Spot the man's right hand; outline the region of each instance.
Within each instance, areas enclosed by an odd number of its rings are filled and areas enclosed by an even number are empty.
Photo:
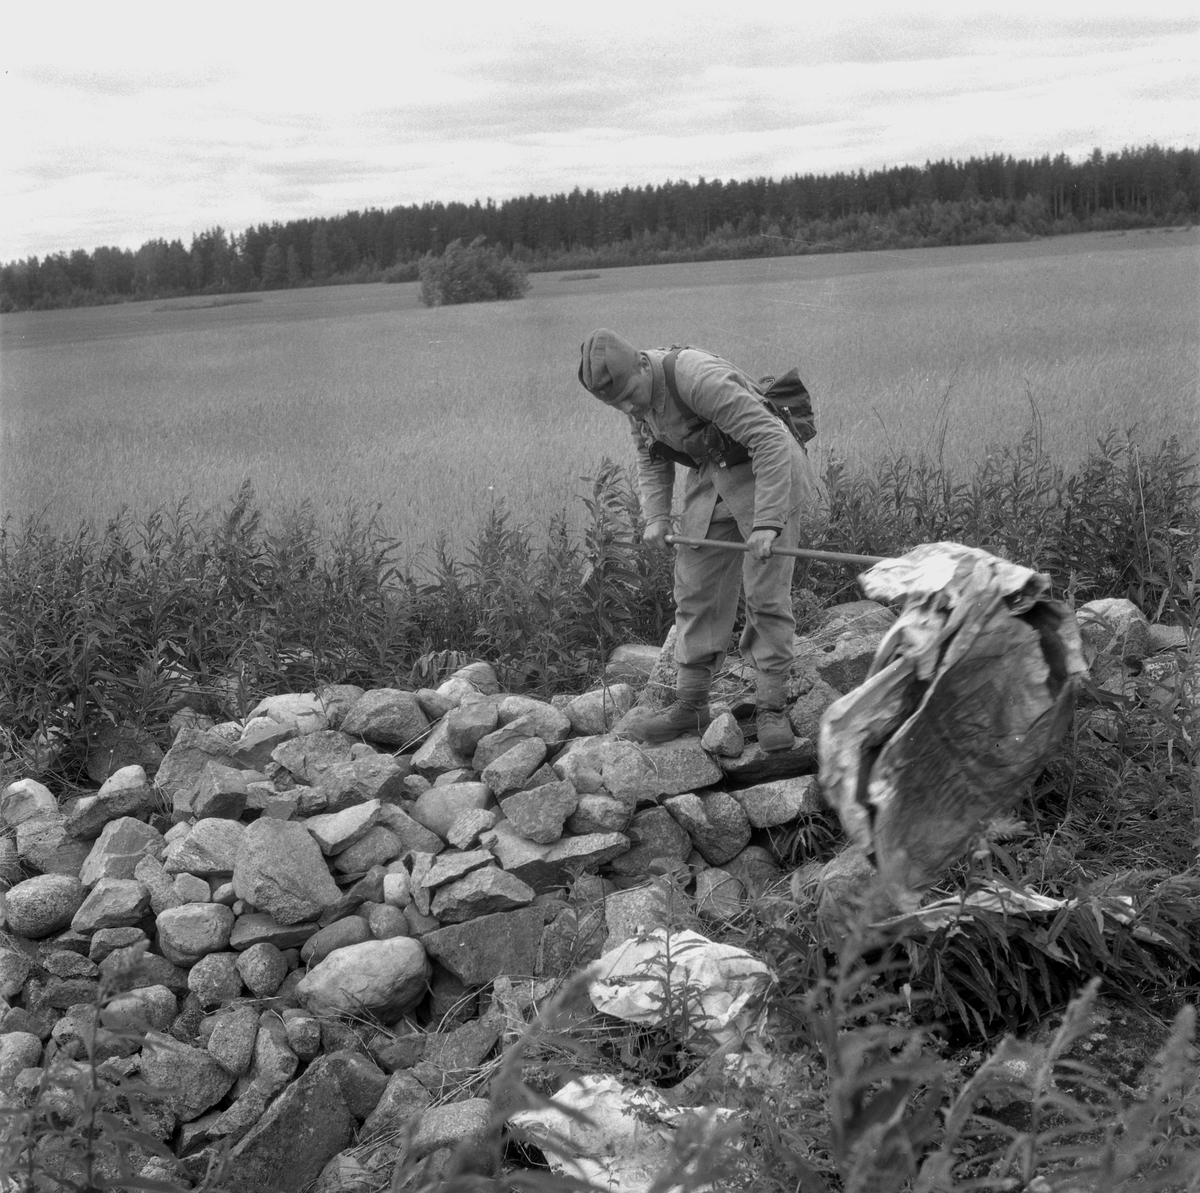
[[[666,519],[659,519],[649,524],[645,529],[643,535],[643,541],[652,548],[662,551],[672,550],[671,545],[667,543],[666,538],[672,531],[672,523]]]

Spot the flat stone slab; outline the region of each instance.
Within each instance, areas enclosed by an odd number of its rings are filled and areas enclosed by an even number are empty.
[[[336,1074],[325,1058],[318,1058],[301,1078],[289,1085],[271,1104],[258,1122],[232,1150],[223,1183],[233,1193],[290,1193],[315,1181],[328,1161],[351,1142],[356,1124],[343,1096]]]
[[[310,817],[302,822],[317,842],[326,857],[338,854],[363,838],[379,818],[381,804],[379,800],[371,800],[334,813],[328,813]]]
[[[405,852],[417,852],[436,853],[443,849],[445,844],[439,836],[416,820],[405,811],[396,805],[384,803],[380,812],[379,823],[390,830],[398,837]]]
[[[517,909],[532,902],[536,893],[532,888],[514,875],[492,864],[472,871],[462,878],[438,889],[431,902],[431,914],[444,924],[453,924],[484,915]]]
[[[269,943],[282,950],[301,946],[319,930],[319,924],[315,921],[279,925],[270,914],[263,912],[252,912],[238,916],[229,939],[229,948],[240,951],[261,943]]]
[[[645,746],[607,736],[571,740],[551,765],[560,778],[570,781],[580,793],[597,791],[590,775],[598,775],[603,790],[634,805],[639,801],[652,801],[660,797],[710,787],[722,780],[722,769],[701,746],[699,737],[687,737],[655,746]]]
[[[494,853],[503,869],[519,878],[539,893],[568,884],[572,873],[593,870],[630,849],[630,838],[622,833],[595,833],[564,838],[552,845],[539,845],[520,836],[508,821],[502,821],[482,836],[482,843]]]
[[[731,779],[751,783],[791,777],[815,772],[818,766],[815,739],[797,737],[791,749],[767,752],[756,742],[749,743],[741,755],[734,758],[719,758],[719,765],[725,776]]]
[[[439,962],[468,987],[482,986],[501,976],[532,976],[535,971],[544,918],[541,906],[532,906],[517,911],[486,915],[462,924],[448,926],[426,933],[421,940],[429,956]]]
[[[494,857],[488,849],[476,849],[468,851],[447,851],[438,855],[420,882],[421,886],[430,889],[456,881],[472,871],[494,863]]]
[[[742,806],[753,828],[772,827],[788,823],[800,816],[817,811],[822,806],[823,801],[816,775],[805,775],[733,790],[728,793]]]

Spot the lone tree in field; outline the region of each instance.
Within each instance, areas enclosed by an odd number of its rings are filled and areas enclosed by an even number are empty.
[[[420,299],[426,306],[431,306],[521,298],[530,286],[525,267],[519,262],[502,254],[498,248],[486,246],[484,237],[480,236],[466,246],[461,239],[451,242],[440,257],[427,253],[419,263]]]

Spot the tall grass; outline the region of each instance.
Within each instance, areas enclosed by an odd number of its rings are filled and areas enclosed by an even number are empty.
[[[1094,234],[1034,243],[619,269],[583,283],[541,274],[524,302],[421,309],[414,284],[275,292],[250,305],[169,312],[139,305],[4,316],[0,321],[0,511],[41,514],[61,533],[83,518],[105,519],[126,507],[137,517],[186,497],[196,509],[216,508],[248,478],[267,522],[274,525],[306,499],[323,533],[333,533],[349,503],[380,513],[409,560],[442,535],[460,556],[495,502],[503,500],[516,520],[543,528],[564,511],[573,534],[583,530],[582,481],[600,457],[631,458],[625,422],[588,398],[574,378],[579,343],[591,327],[608,324],[640,344],[703,344],[761,375],[796,364],[817,399],[817,456],[865,466],[888,454],[937,454],[960,470],[979,459],[991,443],[1013,441],[1027,424],[1031,400],[1042,414],[1044,450],[1070,466],[1086,453],[1101,426],[1136,427],[1148,443],[1170,434],[1198,440],[1196,233],[1143,232],[1126,236]]]
[[[269,525],[248,484],[216,515],[181,505],[138,518],[128,513],[61,534],[36,517],[0,525],[0,725],[21,742],[52,731],[72,742],[75,766],[91,734],[109,722],[160,725],[183,680],[196,682],[229,716],[262,694],[336,681],[384,685],[434,681],[440,660],[462,653],[494,661],[509,687],[543,693],[579,689],[597,677],[612,647],[624,641],[660,642],[672,618],[670,556],[646,549],[632,477],[624,468],[605,461],[589,482],[579,534],[561,516],[534,526],[496,504],[462,555],[443,540],[431,548],[431,567],[417,571],[404,562],[402,545],[378,513],[350,508],[330,533],[307,504]],[[837,463],[825,471],[832,516],[817,546],[862,554],[892,554],[929,540],[951,539],[983,547],[1051,571],[1060,594],[1079,599],[1128,595],[1152,616],[1164,615],[1193,624],[1200,618],[1195,575],[1200,536],[1196,464],[1173,439],[1152,449],[1110,433],[1075,470],[1051,461],[1032,432],[964,476],[928,457],[892,456],[868,469]],[[799,568],[796,584],[825,601],[856,595],[850,570],[813,565]]]

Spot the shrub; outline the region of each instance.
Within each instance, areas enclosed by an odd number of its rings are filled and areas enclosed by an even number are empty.
[[[574,538],[561,517],[535,535],[498,504],[464,560],[452,558],[443,542],[407,571],[396,563],[401,547],[375,517],[350,508],[338,533],[323,535],[311,510],[303,506],[273,528],[266,526],[247,484],[224,510],[202,514],[185,506],[61,535],[37,520],[0,523],[0,727],[22,744],[44,735],[72,740],[78,751],[106,723],[159,726],[182,678],[209,690],[234,714],[246,692],[257,696],[335,681],[392,686],[456,653],[490,659],[509,686],[549,696],[597,679],[611,648],[625,642],[661,642],[673,618],[670,555],[646,549],[633,477],[606,460],[591,481],[584,534]],[[1194,572],[1200,540],[1194,465],[1172,440],[1153,451],[1109,435],[1073,473],[1044,457],[1034,437],[990,454],[971,477],[958,477],[935,460],[897,456],[872,469],[850,470],[834,460],[825,474],[832,515],[814,547],[860,554],[894,554],[931,540],[959,540],[1044,569],[1075,599],[1129,596],[1150,616],[1192,624],[1200,619],[1200,592]],[[1138,792],[1137,807],[1153,810],[1162,798],[1136,775],[1168,773],[1154,759],[1167,758],[1182,739],[1179,727],[1165,721],[1120,772],[1120,787]],[[801,564],[795,578],[810,605],[855,597],[855,572],[849,568]],[[1111,767],[1093,751],[1071,761],[1076,804],[1108,790]]]
[[[420,301],[427,306],[432,306],[521,298],[530,286],[525,266],[494,247],[488,247],[482,235],[466,246],[461,239],[450,243],[439,258],[428,253],[419,263]]]

